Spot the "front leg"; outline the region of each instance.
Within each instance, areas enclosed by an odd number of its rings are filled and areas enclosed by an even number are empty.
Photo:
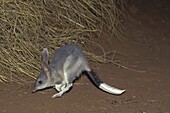
[[[54,88],[59,92],[63,90],[66,86],[66,84],[55,84]]]
[[[73,85],[72,82],[71,84],[67,84],[66,87],[61,86],[60,90],[61,88],[61,91],[60,92],[53,95],[52,98],[59,97],[60,97],[70,89]],[[64,86],[65,86],[65,85],[64,84]]]

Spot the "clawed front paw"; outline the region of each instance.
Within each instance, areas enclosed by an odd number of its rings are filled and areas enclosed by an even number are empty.
[[[72,86],[72,84],[67,84],[69,85],[62,84],[60,87],[60,92],[53,95],[52,98],[58,97],[58,98],[62,96],[62,95],[68,91],[69,91],[69,90]],[[58,89],[59,88],[56,84],[55,88]]]
[[[51,97],[53,98],[57,98],[55,97],[60,98],[62,96],[62,92],[61,94],[60,92],[55,94]]]

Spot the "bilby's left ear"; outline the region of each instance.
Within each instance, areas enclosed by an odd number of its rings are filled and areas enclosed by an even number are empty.
[[[48,60],[49,56],[48,49],[46,48],[44,48],[41,55],[41,66],[42,68],[46,74],[47,75],[48,75],[49,69]]]

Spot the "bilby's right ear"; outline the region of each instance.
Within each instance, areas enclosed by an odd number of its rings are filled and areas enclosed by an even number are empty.
[[[47,48],[44,48],[41,55],[41,66],[45,73],[48,75],[47,73],[49,72],[48,59],[49,55],[48,50]]]

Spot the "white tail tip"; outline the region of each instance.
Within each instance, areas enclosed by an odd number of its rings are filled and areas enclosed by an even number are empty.
[[[123,90],[110,86],[109,85],[105,83],[101,83],[99,87],[100,88],[105,91],[109,93],[119,95],[125,92],[125,90]]]

